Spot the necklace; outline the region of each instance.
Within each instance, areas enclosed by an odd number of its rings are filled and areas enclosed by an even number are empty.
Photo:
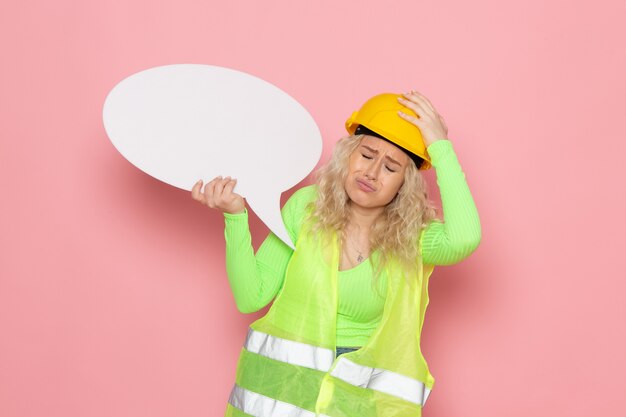
[[[362,252],[364,251],[359,250],[352,239],[349,236],[347,232],[346,235],[346,236],[350,242],[354,250],[356,250],[357,253],[358,251],[358,255],[356,259],[357,263],[361,263],[365,258],[364,259]]]

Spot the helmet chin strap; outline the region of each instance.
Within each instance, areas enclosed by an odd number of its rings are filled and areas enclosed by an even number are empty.
[[[419,169],[424,160],[424,159],[401,147],[379,134],[375,132],[361,124],[359,124],[354,133],[356,135],[362,134],[377,137],[386,141],[394,145],[406,153],[414,162],[417,168]]]

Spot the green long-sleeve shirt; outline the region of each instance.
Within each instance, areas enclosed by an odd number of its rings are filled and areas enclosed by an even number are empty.
[[[420,236],[424,264],[447,265],[457,263],[471,254],[480,243],[481,231],[479,216],[463,172],[449,140],[439,140],[430,145],[427,149],[436,172],[440,191],[445,222],[435,220],[426,227]],[[243,313],[255,312],[267,305],[277,294],[282,287],[287,265],[294,251],[271,232],[254,255],[248,223],[248,214],[246,209],[243,214],[225,214],[226,265],[229,282],[238,308]],[[338,284],[337,346],[363,346],[376,327],[382,316],[386,291],[386,280],[380,281],[382,297],[375,292],[371,284],[373,269],[369,258],[352,269],[339,271]],[[306,205],[317,197],[317,186],[311,185],[297,190],[286,203],[281,211],[286,228],[293,242],[297,240]]]

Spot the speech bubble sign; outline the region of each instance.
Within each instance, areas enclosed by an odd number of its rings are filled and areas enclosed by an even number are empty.
[[[219,175],[237,178],[236,192],[246,198],[248,204],[271,231],[288,245],[294,247],[282,221],[280,213],[280,194],[297,184],[311,172],[321,157],[322,141],[320,130],[312,117],[304,107],[285,92],[268,82],[246,73],[224,67],[198,64],[176,64],[155,67],[136,73],[122,80],[107,94],[103,109],[103,120],[106,133],[117,150],[132,164],[153,177],[178,188],[190,191],[199,178],[207,182]]]

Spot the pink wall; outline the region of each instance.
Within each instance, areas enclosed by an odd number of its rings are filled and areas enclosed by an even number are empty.
[[[328,152],[343,133],[343,120],[365,99],[378,92],[416,89],[427,95],[447,121],[449,132],[478,206],[484,231],[481,245],[471,258],[454,266],[437,268],[431,281],[431,302],[424,329],[424,352],[437,382],[425,410],[425,416],[622,416],[624,411],[625,337],[624,211],[624,135],[621,124],[626,109],[624,1],[608,0],[585,2],[532,0],[518,3],[484,0],[469,2],[375,1],[107,1],[36,1],[4,3],[0,19],[2,61],[0,83],[0,189],[3,195],[0,228],[0,417],[221,416],[234,379],[236,361],[248,324],[267,310],[247,316],[237,312],[225,275],[222,216],[193,202],[188,194],[161,183],[130,165],[113,147],[103,130],[101,112],[106,93],[122,78],[149,67],[175,63],[202,63],[231,67],[259,76],[284,89],[307,107],[321,127]],[[251,219],[256,246],[268,230],[255,218]],[[434,174],[428,174],[434,197],[438,197]]]

